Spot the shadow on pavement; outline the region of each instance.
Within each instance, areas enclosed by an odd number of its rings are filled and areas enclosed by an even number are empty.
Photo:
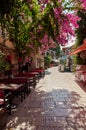
[[[65,89],[53,89],[52,91],[48,92],[43,91],[39,91],[39,89],[35,89],[37,90],[32,90],[29,96],[25,99],[23,103],[21,103],[16,111],[12,113],[12,116],[10,116],[7,125],[7,129],[3,129],[6,130],[77,130],[81,128],[84,130],[85,126],[85,122],[86,118],[85,117],[86,113],[86,109],[85,109],[81,106],[78,105],[78,100],[79,102],[80,96],[76,92],[72,91],[71,92]]]

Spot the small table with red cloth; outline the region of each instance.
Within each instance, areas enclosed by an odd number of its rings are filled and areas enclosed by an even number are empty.
[[[24,78],[26,78],[28,82],[28,86],[31,87],[29,86],[33,86],[34,89],[36,85],[36,78],[35,74],[34,74],[27,72],[25,73],[20,73],[15,76],[17,78],[21,78],[19,77]]]
[[[32,71],[34,72],[38,72],[40,76],[40,78],[45,76],[45,70],[42,68],[36,68]]]

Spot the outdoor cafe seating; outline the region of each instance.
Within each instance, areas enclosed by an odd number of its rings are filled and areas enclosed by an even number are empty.
[[[6,108],[7,108],[7,110],[9,113],[10,115],[11,113],[13,102],[13,100],[16,96],[16,98],[20,99],[21,103],[25,98],[27,94],[28,95],[30,92],[30,87],[32,86],[34,89],[36,86],[37,80],[38,82],[40,78],[43,77],[44,77],[45,73],[44,69],[40,68],[35,68],[33,71],[29,72],[21,73],[17,74],[13,77],[4,78],[0,78],[0,107],[2,107],[2,106]],[[5,98],[6,100],[8,97],[8,101],[7,99],[8,102],[5,102]],[[6,103],[9,107],[5,106]],[[10,93],[10,95],[8,94]],[[9,95],[9,98],[8,96]]]
[[[16,75],[15,74],[15,78],[22,78],[20,79],[25,78],[27,79],[28,86],[30,90],[30,86],[32,86],[34,89],[36,86],[36,79],[35,74],[32,74],[28,72],[24,72],[26,73],[20,73]]]
[[[11,100],[11,93],[10,92],[6,94],[4,91],[0,90],[0,113],[2,110],[7,111],[8,114],[11,115],[11,103],[12,105]]]
[[[79,55],[82,60],[82,65],[81,63],[77,65],[76,66],[76,71],[75,69],[76,73],[75,71],[75,77],[76,81],[83,82],[84,85],[82,86],[86,86],[86,39],[84,39],[83,44],[78,47],[78,48],[71,52],[70,53],[69,55],[72,55],[79,54]]]
[[[28,87],[27,80],[26,78],[20,79],[22,78],[2,78],[4,79],[0,79],[0,90],[2,90],[7,93],[9,92],[13,93],[12,94],[13,99],[14,97],[18,97],[20,99],[21,103],[25,97],[26,96],[24,95],[29,93]]]
[[[76,70],[75,77],[76,81],[82,82],[84,87],[86,86],[86,65],[77,65]]]
[[[32,72],[38,72],[39,74],[40,79],[41,78],[45,76],[45,70],[42,68],[34,68]]]

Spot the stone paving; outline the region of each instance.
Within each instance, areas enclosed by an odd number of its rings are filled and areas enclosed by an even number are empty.
[[[6,127],[4,130],[86,130],[86,92],[82,90],[79,86],[75,81],[75,78],[73,73],[67,72],[58,72],[58,67],[53,67],[46,70],[46,74],[44,78],[40,80],[36,87],[36,89],[32,89],[30,95],[22,102],[24,103],[19,103],[19,104],[16,110],[12,112],[12,115],[8,117],[8,119]]]

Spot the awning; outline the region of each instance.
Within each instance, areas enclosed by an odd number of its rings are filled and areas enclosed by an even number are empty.
[[[73,55],[81,52],[86,50],[86,40],[83,44],[73,51],[69,53],[69,55]]]

